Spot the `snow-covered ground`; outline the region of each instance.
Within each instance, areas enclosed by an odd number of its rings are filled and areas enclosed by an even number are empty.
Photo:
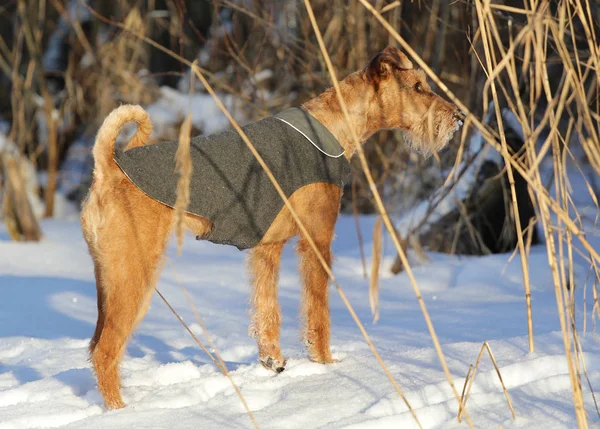
[[[96,307],[92,265],[76,219],[42,222],[45,238],[40,244],[13,243],[0,226],[0,428],[82,427],[92,428],[248,428],[252,425],[229,381],[219,372],[157,296],[131,341],[122,368],[125,409],[108,412],[103,406],[87,357],[87,344],[95,323]],[[310,362],[299,339],[298,314],[300,288],[292,245],[283,256],[280,297],[283,310],[282,349],[289,362],[285,371],[277,376],[258,364],[254,341],[247,334],[249,285],[245,275],[244,254],[235,249],[187,239],[182,257],[177,255],[173,244],[168,251],[169,259],[158,287],[201,339],[205,340],[178,282],[184,283],[261,428],[409,428],[417,426],[375,359],[336,292],[332,289],[332,350],[339,363],[326,366]],[[575,428],[571,389],[550,275],[543,246],[536,246],[530,254],[536,353],[528,354],[524,297],[519,257],[509,261],[509,255],[458,258],[431,253],[432,262],[414,269],[459,392],[468,369],[476,358],[483,341],[489,341],[518,416],[514,422],[490,360],[484,355],[467,405],[476,428]],[[394,256],[388,244],[381,284],[381,319],[377,325],[371,323],[367,281],[363,276],[353,218],[342,216],[337,226],[335,274],[425,428],[457,427],[457,404],[446,381],[406,274],[391,277],[386,270]],[[593,388],[600,391],[600,352],[592,334],[591,287],[587,287],[588,334],[582,338],[587,368]],[[584,283],[589,269],[581,258],[576,269],[578,323],[582,323]],[[592,426],[599,423],[588,386],[584,379],[586,407]],[[360,218],[369,256],[372,217]]]

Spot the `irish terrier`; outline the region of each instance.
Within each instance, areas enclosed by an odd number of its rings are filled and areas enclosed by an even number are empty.
[[[167,194],[174,194],[174,188],[166,191],[164,198],[152,194],[131,177],[147,165],[156,166],[157,152],[150,151],[155,145],[146,145],[152,126],[147,114],[140,106],[122,106],[111,113],[100,128],[93,151],[95,161],[94,180],[82,210],[81,222],[85,239],[94,262],[98,305],[98,320],[90,346],[91,359],[105,404],[110,408],[123,408],[118,368],[130,334],[145,314],[158,278],[165,248],[174,224],[174,210]],[[270,165],[278,181],[285,176],[287,168],[295,169],[288,179],[292,181],[309,167],[321,170],[318,174],[309,171],[301,183],[287,191],[291,205],[329,265],[332,259],[330,247],[339,210],[343,184],[347,179],[348,161],[356,151],[349,125],[363,143],[380,129],[404,129],[412,147],[425,155],[443,148],[462,124],[462,116],[457,107],[432,92],[422,71],[414,69],[410,60],[399,50],[388,47],[371,60],[365,68],[346,77],[340,84],[351,118],[350,124],[346,122],[333,89],[329,89],[296,109],[309,119],[302,126],[283,115],[265,122],[275,130],[275,139],[282,150],[290,146],[287,139],[293,139],[309,157],[320,156],[305,163],[277,159]],[[265,180],[256,178],[260,172],[253,166],[250,174],[239,179],[239,170],[227,176],[203,153],[205,146],[192,142],[192,148],[202,154],[202,168],[212,170],[219,186],[204,182],[199,189],[191,185],[191,194],[198,194],[199,213],[204,213],[201,203],[212,204],[214,198],[230,198],[225,202],[241,209],[231,214],[238,222],[242,216],[248,219],[248,224],[235,233],[220,224],[221,212],[205,217],[188,210],[184,218],[185,226],[199,238],[251,249],[249,263],[252,279],[252,334],[256,337],[260,361],[268,368],[280,373],[286,365],[279,344],[281,316],[277,298],[278,271],[282,249],[289,239],[300,234],[298,226],[277,194],[274,203],[265,202],[278,210],[274,215],[266,213],[262,206],[252,205],[244,184]],[[302,313],[304,320],[304,339],[312,361],[331,364],[328,276],[304,236],[300,236],[297,247],[303,284]],[[115,149],[115,141],[122,126],[129,122],[137,122],[137,131],[124,150]],[[177,176],[171,168],[164,176],[156,173],[157,188],[173,187],[170,176]],[[219,142],[218,147],[225,147],[226,155],[233,156],[241,146],[227,149],[227,139],[235,140],[237,133],[230,131]],[[147,149],[148,162],[127,168],[127,153],[143,161]],[[320,137],[333,144],[328,151],[313,142]],[[252,124],[246,129],[249,136],[260,136],[263,131],[253,131]],[[240,234],[245,238],[237,242],[232,237]],[[215,188],[226,188],[224,192],[213,194]],[[170,169],[173,159],[164,159]],[[272,159],[265,153],[267,164]],[[204,193],[212,197],[202,200]]]

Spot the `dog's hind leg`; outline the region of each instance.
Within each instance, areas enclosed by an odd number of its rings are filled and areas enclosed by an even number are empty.
[[[99,269],[96,264],[94,268],[95,274],[97,294],[97,321],[95,331],[89,345],[89,350],[91,355],[93,353],[102,332],[104,324],[104,296],[103,289],[101,285],[101,281]]]
[[[89,345],[90,354],[92,354],[100,337],[104,323],[104,296],[102,284],[101,273],[98,260],[98,251],[96,247],[97,237],[95,233],[98,220],[98,205],[98,201],[94,192],[93,186],[92,191],[82,210],[81,220],[83,235],[94,263],[94,273],[96,282],[97,300],[97,321],[95,331]]]
[[[104,210],[105,215],[100,226],[94,230],[97,235],[93,254],[97,271],[99,303],[99,317],[95,335],[91,344],[91,358],[98,380],[98,387],[108,408],[119,408],[124,406],[120,392],[119,363],[126,348],[127,341],[136,324],[143,318],[156,282],[172,222],[172,211],[135,190],[126,194],[118,191],[112,195],[110,210]],[[121,182],[120,187],[133,186]]]
[[[265,367],[276,372],[283,372],[286,363],[281,354],[279,343],[281,319],[281,313],[277,296],[278,276],[281,253],[285,242],[267,244],[261,244],[251,250],[249,262],[253,285],[251,298],[253,310],[252,320],[253,324],[250,329],[252,335],[256,338],[259,350],[259,359]]]

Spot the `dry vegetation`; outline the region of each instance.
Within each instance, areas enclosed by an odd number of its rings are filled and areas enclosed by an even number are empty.
[[[158,85],[189,81],[191,62],[200,57],[194,73],[207,89],[212,86],[220,95],[235,94],[246,118],[255,119],[310,98],[342,76],[366,64],[368,59],[386,45],[398,45],[429,75],[436,88],[469,114],[461,138],[448,152],[425,162],[407,151],[398,132],[381,132],[355,158],[352,191],[346,193],[343,209],[349,212],[380,213],[418,298],[420,293],[402,244],[386,214],[397,215],[442,186],[449,190],[460,176],[459,164],[469,158],[468,138],[476,129],[486,141],[486,147],[502,154],[503,163],[484,183],[496,180],[503,192],[504,217],[500,229],[511,231],[508,250],[514,250],[523,263],[524,303],[529,316],[530,350],[534,349],[527,260],[532,240],[532,224],[525,224],[518,211],[526,197],[545,237],[572,384],[574,405],[579,428],[587,427],[583,393],[584,363],[578,337],[583,328],[575,325],[573,254],[578,253],[589,259],[594,300],[593,311],[600,316],[597,288],[599,253],[586,241],[585,216],[578,212],[570,197],[567,166],[600,174],[600,160],[598,79],[600,71],[598,5],[588,0],[523,1],[443,0],[388,1],[342,0],[292,2],[223,0],[188,2],[182,0],[93,2],[79,8],[80,20],[69,18],[70,3],[65,0],[10,0],[0,6],[0,116],[9,124],[8,139],[15,144],[21,157],[26,157],[49,176],[44,188],[46,214],[52,216],[54,191],[68,148],[78,136],[91,136],[105,114],[120,103],[150,104],[159,97]],[[422,245],[459,253],[485,253],[480,231],[473,219],[482,205],[466,201],[460,212],[420,239]],[[66,31],[59,61],[47,62],[47,52],[61,24]],[[453,384],[423,300],[418,299],[448,381]],[[516,147],[502,117],[509,111],[523,128]],[[15,189],[6,184],[4,218],[19,223],[19,216],[8,203]],[[543,182],[542,160],[551,160],[553,173],[550,182]],[[0,184],[8,182],[10,160],[4,151]],[[462,250],[446,244],[466,241],[474,244]],[[587,188],[595,202],[597,193],[593,179]],[[344,296],[332,273],[326,268],[339,292]],[[370,184],[380,191],[372,196]],[[454,388],[458,403],[464,403]],[[374,311],[378,299],[373,293]]]

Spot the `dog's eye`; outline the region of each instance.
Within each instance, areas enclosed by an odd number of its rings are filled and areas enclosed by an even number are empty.
[[[419,82],[417,82],[414,86],[414,90],[417,92],[421,93],[425,92],[423,85]]]

